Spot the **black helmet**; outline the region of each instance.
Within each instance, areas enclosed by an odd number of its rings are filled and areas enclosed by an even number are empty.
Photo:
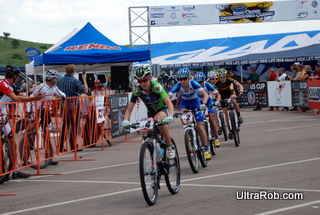
[[[134,75],[135,79],[139,80],[149,77],[151,77],[150,67],[146,67],[140,66],[142,67],[138,67],[134,72]]]
[[[19,75],[20,73],[20,68],[18,66],[14,65],[6,65],[5,69],[4,70],[6,74],[6,77],[9,76],[7,77],[12,78],[14,74],[15,75]]]

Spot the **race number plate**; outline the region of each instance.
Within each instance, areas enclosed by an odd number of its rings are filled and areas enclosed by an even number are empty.
[[[181,116],[181,117],[183,124],[189,124],[193,122],[192,113],[193,112],[186,112],[188,113],[183,113]]]

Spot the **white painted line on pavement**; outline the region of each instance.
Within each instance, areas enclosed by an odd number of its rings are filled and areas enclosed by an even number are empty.
[[[142,183],[138,182],[127,182],[111,181],[90,181],[68,180],[35,180],[31,180],[27,179],[29,180],[24,180],[22,181],[29,182],[45,182],[62,183],[84,183],[101,184],[118,184],[135,185],[139,185]]]
[[[245,186],[241,186],[223,185],[217,185],[199,184],[181,184],[182,186],[199,187],[210,187],[227,188],[244,189],[264,190],[268,190],[285,191],[292,191],[299,192],[297,191],[304,192],[320,192],[320,190],[301,189],[289,188],[280,188],[262,187],[257,187]]]
[[[257,214],[255,215],[266,215],[278,213],[283,212],[290,210],[291,210],[307,206],[320,203],[320,200],[316,200],[318,201],[309,202],[301,204],[295,205],[296,206],[291,206],[270,211]]]
[[[41,209],[53,207],[63,205],[72,203],[77,202],[89,200],[106,197],[121,194],[136,191],[141,190],[141,188],[135,188],[137,189],[133,189],[122,191],[116,192],[100,195],[94,196],[78,199],[68,201],[52,204],[35,207],[22,210],[14,211],[1,214],[2,215],[7,215],[20,213],[32,211]]]
[[[294,164],[307,162],[320,160],[320,157],[316,158],[315,158],[303,160],[290,162],[278,164],[271,165],[258,167],[247,169],[230,172],[229,172],[218,174],[206,176],[194,178],[189,179],[181,180],[181,182],[193,181],[197,180],[210,178],[222,176],[234,174],[247,172],[252,171],[259,170],[276,167],[290,165]]]
[[[311,125],[299,126],[291,127],[281,128],[266,130],[267,131],[277,131],[288,130],[292,129],[301,128],[312,127],[320,125],[320,124],[313,124]]]

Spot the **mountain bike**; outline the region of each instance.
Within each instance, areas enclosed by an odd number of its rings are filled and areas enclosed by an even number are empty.
[[[200,110],[197,109],[193,110],[186,110],[183,114],[179,114],[179,113],[176,115],[181,115],[181,119],[183,124],[184,132],[184,139],[187,157],[192,171],[195,173],[198,173],[200,169],[199,160],[202,166],[203,167],[207,167],[208,163],[204,155],[204,148],[205,147],[201,146],[199,137],[200,135],[196,125],[195,114]]]
[[[238,118],[236,113],[235,110],[234,106],[232,102],[232,101],[237,98],[236,97],[225,99],[222,101],[225,102],[228,111],[229,121],[229,128],[231,133],[232,133],[234,141],[236,147],[238,147],[240,143],[240,134],[239,136],[240,129],[240,125],[238,122]]]
[[[14,158],[13,153],[14,152],[11,143],[10,145],[5,137],[5,135],[1,128],[1,140],[0,144],[1,148],[0,153],[0,169],[1,167],[0,174],[0,184],[1,184],[8,180],[10,173],[4,174],[7,172],[11,171],[12,169],[12,159]],[[0,118],[1,122],[0,123],[0,127],[6,125],[8,120],[5,117],[1,116]]]
[[[166,151],[167,149],[167,144],[162,138],[157,127],[166,124],[161,120],[154,121],[153,118],[145,118],[140,120],[140,122],[131,124],[130,127],[136,129],[138,128],[144,133],[142,137],[142,143],[140,151],[139,164],[140,180],[143,194],[144,198],[148,205],[153,205],[156,203],[158,196],[158,189],[160,189],[160,180],[162,175],[164,175],[166,184],[168,189],[171,194],[175,194],[179,192],[180,188],[180,165],[177,147],[173,139],[171,138],[172,143],[174,147],[176,155],[173,159],[168,159]]]
[[[223,135],[226,142],[228,139],[227,126],[225,118],[225,116],[224,112],[223,112],[221,107],[217,107],[219,108],[216,108],[218,121],[218,125],[220,130],[219,134],[220,136],[223,132]]]
[[[47,138],[43,138],[41,130],[41,125],[39,128],[39,132],[35,130],[34,124],[35,120],[32,112],[28,112],[26,115],[26,120],[21,121],[20,129],[16,129],[24,134],[20,141],[20,145],[19,149],[21,158],[23,162],[23,166],[24,165],[34,164],[29,167],[36,169],[40,166],[40,169],[46,168],[47,166],[51,164],[53,154],[54,150],[50,138],[50,133]]]
[[[204,113],[206,112],[205,110],[203,114],[204,116],[204,126],[207,136],[207,138],[209,142],[210,147],[210,151],[212,155],[216,155],[216,148],[214,142],[215,139],[214,138],[212,134],[209,118],[209,115]],[[208,108],[213,108],[213,105],[209,105],[211,106],[208,106]]]

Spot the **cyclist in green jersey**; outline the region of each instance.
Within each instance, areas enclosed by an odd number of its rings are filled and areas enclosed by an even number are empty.
[[[132,95],[129,105],[126,111],[124,116],[124,120],[121,124],[125,127],[130,127],[130,123],[129,120],[132,113],[133,108],[138,98],[142,100],[146,106],[148,111],[148,117],[153,117],[155,121],[159,119],[164,120],[167,124],[173,121],[174,108],[172,103],[168,95],[162,85],[157,82],[151,80],[151,73],[149,67],[140,67],[134,71],[134,77],[140,85],[134,89]],[[168,127],[167,125],[163,125],[158,127],[165,140],[167,144],[168,159],[173,159],[175,156],[175,151],[172,144]]]

